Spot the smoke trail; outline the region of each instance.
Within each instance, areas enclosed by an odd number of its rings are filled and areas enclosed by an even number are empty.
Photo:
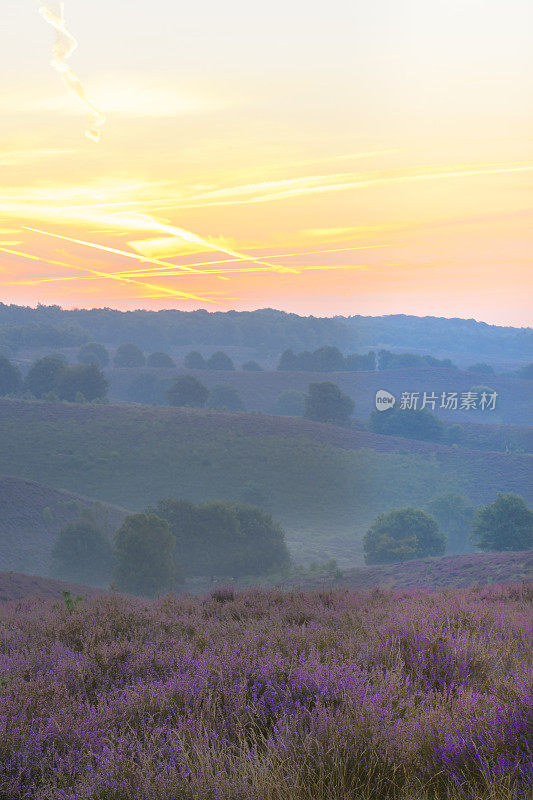
[[[88,99],[80,80],[70,67],[66,63],[77,47],[77,41],[65,27],[64,12],[64,4],[60,3],[58,12],[54,11],[44,0],[40,0],[39,10],[42,17],[56,30],[56,38],[53,50],[53,58],[51,63],[55,70],[59,73],[68,89],[73,92],[89,112],[89,127],[85,135],[94,142],[98,142],[101,137],[100,128],[105,124],[105,117]]]

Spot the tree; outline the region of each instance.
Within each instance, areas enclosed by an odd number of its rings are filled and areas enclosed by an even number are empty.
[[[174,361],[167,353],[161,352],[155,352],[148,356],[146,362],[147,366],[157,368],[172,368],[176,366]]]
[[[114,573],[114,581],[118,588],[142,596],[154,597],[160,593],[172,591],[182,583],[182,577],[174,559],[175,537],[171,532],[167,521],[153,514],[140,513],[127,516],[122,525],[114,535],[114,541],[116,557],[116,565]]]
[[[345,367],[343,355],[337,347],[331,346],[324,346],[314,351],[313,354],[314,369],[317,371],[326,372],[331,372],[342,371]]]
[[[141,367],[145,365],[145,357],[142,351],[137,345],[130,343],[124,343],[119,346],[114,357],[114,365],[117,367]]]
[[[397,407],[382,411],[375,410],[370,414],[369,428],[372,432],[428,441],[441,441],[444,431],[444,424],[426,408],[422,409],[402,409]]]
[[[294,371],[298,369],[298,358],[295,354],[292,349],[286,349],[282,354],[279,361],[277,368],[278,371]]]
[[[233,508],[237,517],[239,527],[244,536],[244,553],[241,562],[242,575],[258,575],[267,573],[275,570],[279,571],[288,568],[290,564],[290,558],[285,539],[285,534],[281,527],[274,522],[271,515],[260,508],[248,505],[234,504]]]
[[[23,383],[21,374],[17,367],[12,364],[6,357],[0,355],[0,396],[4,396],[17,393],[21,388]]]
[[[349,419],[353,412],[354,406],[353,400],[349,397],[341,392],[340,388],[332,382],[329,381],[321,383],[313,383],[309,384],[308,395],[305,399],[305,405],[304,418],[314,421],[325,422],[341,425],[345,425],[349,424]]]
[[[263,369],[259,364],[258,362],[251,360],[250,361],[244,362],[242,365],[242,370],[247,371],[263,371]]]
[[[286,390],[277,397],[275,403],[274,410],[276,414],[282,415],[299,417],[303,416],[305,409],[306,394],[303,392],[295,390]]]
[[[187,406],[199,408],[205,407],[209,394],[209,390],[199,381],[193,375],[182,375],[177,378],[167,392],[169,404],[175,406]]]
[[[108,382],[103,373],[94,363],[89,364],[79,364],[73,367],[69,367],[65,368],[59,373],[56,388],[58,394],[60,399],[72,402],[77,401],[77,395],[82,395],[85,400],[90,402],[96,399],[100,399],[105,397],[108,386]]]
[[[439,530],[436,520],[426,512],[412,507],[407,507],[392,510],[388,513],[379,514],[363,539],[366,564],[391,563],[416,558],[442,555],[445,550],[446,538],[443,532]]]
[[[91,512],[85,512],[76,523],[69,524],[61,530],[52,549],[52,575],[57,578],[91,584],[102,585],[108,582],[112,569],[112,549],[107,537],[97,524]]]
[[[130,400],[137,403],[148,404],[163,402],[164,396],[160,382],[154,373],[143,372],[135,377],[128,388],[127,395]]]
[[[503,493],[499,492],[493,503],[479,508],[476,512],[473,525],[472,539],[479,548],[484,551],[516,551],[533,549],[533,513],[527,506],[523,498],[513,493]]]
[[[56,392],[60,375],[66,368],[62,360],[52,356],[47,356],[34,362],[27,375],[24,384],[24,389],[32,394],[39,399],[45,394]]]
[[[102,344],[94,342],[90,342],[81,346],[78,352],[78,362],[86,364],[96,364],[98,367],[103,368],[107,366],[110,360],[108,351]]]
[[[470,541],[470,534],[472,522],[474,515],[474,508],[463,495],[450,492],[436,497],[426,505],[425,510],[433,516],[441,529],[446,535],[446,554],[454,554],[472,552],[473,548]]]
[[[468,367],[466,371],[473,372],[483,374],[494,374],[494,368],[490,365],[486,363],[477,363]]]
[[[346,356],[344,360],[345,366],[345,370],[350,371],[374,371],[376,368],[376,357],[374,351],[369,351],[368,355],[351,354]]]
[[[199,351],[192,351],[184,358],[184,364],[187,369],[206,369],[206,362],[204,358]]]
[[[244,411],[245,407],[242,399],[236,388],[230,385],[218,384],[211,388],[208,404],[209,408],[220,410],[235,411]]]
[[[208,358],[206,363],[207,369],[222,371],[233,371],[235,367],[230,357],[222,351],[217,351]]]

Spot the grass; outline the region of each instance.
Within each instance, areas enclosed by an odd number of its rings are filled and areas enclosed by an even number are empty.
[[[531,636],[533,584],[519,585],[437,593],[375,590],[369,593],[327,592],[312,593],[219,589],[202,598],[170,597],[151,602],[110,596],[70,604],[31,601],[0,607],[0,800],[297,800],[527,800],[533,787],[531,702],[533,683]]]
[[[422,505],[436,495],[448,491],[462,491],[476,503],[492,500],[499,490],[514,491],[528,498],[531,492],[531,457],[518,455],[474,452],[343,429],[287,418],[153,407],[81,405],[0,400],[0,472],[35,480],[137,511],[163,497],[184,497],[198,503],[210,499],[238,499],[249,481],[259,486],[274,517],[285,526],[292,549],[299,558],[336,558],[342,565],[361,557],[360,536],[378,512],[400,505]]]

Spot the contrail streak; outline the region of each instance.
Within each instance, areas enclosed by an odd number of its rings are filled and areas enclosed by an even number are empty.
[[[65,26],[64,11],[64,4],[60,3],[58,12],[53,10],[44,0],[40,0],[39,12],[42,16],[56,31],[56,38],[53,50],[53,57],[51,64],[60,75],[68,89],[74,93],[89,113],[89,127],[85,135],[94,142],[98,142],[101,137],[101,128],[105,122],[105,117],[100,110],[93,105],[87,97],[80,79],[66,63],[79,44]]]
[[[187,299],[198,300],[204,302],[214,302],[205,298],[166,287],[152,284],[136,279],[105,272],[86,267],[71,264],[18,251],[0,247],[0,251],[13,255],[31,260],[71,269],[78,270],[100,278],[115,280],[124,283],[139,285],[157,292]],[[29,285],[33,284],[32,280]]]

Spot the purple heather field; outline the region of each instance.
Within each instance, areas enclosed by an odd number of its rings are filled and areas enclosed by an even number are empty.
[[[186,596],[147,601],[112,594],[69,604],[39,600],[5,603],[0,609],[0,799],[5,800],[330,800],[453,798],[500,800],[532,797],[533,583],[513,585],[434,591],[325,591],[316,593],[219,589],[202,598]]]

